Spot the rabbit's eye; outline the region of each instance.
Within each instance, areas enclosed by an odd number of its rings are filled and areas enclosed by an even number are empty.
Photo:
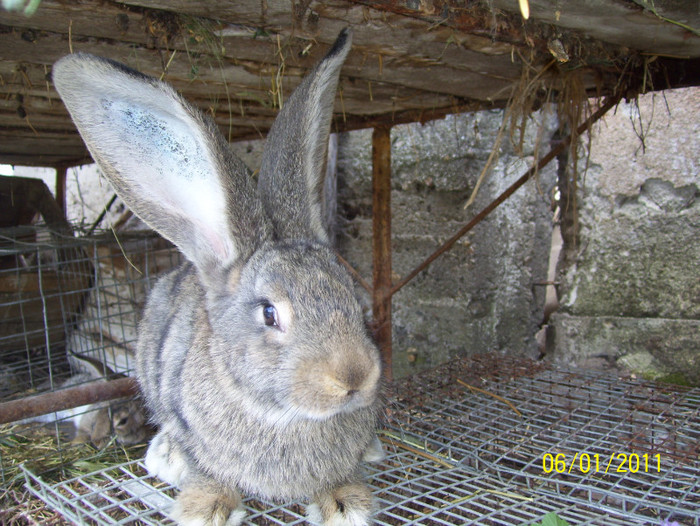
[[[274,306],[268,303],[263,305],[263,315],[264,321],[266,326],[276,327],[280,326],[279,325],[277,317],[277,312]]]

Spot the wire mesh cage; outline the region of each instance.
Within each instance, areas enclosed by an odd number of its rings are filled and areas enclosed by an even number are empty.
[[[51,232],[42,226],[8,228],[0,231],[0,382],[0,401],[25,400],[38,394],[55,393],[76,385],[103,381],[112,375],[131,375],[139,315],[150,288],[159,274],[176,266],[182,257],[168,242],[150,233],[104,234],[79,238]],[[0,480],[5,483],[17,474],[17,460],[13,455],[20,445],[43,444],[31,452],[33,461],[51,457],[56,451],[64,455],[74,444],[75,439],[92,441],[101,447],[108,442],[114,430],[111,423],[118,413],[130,410],[132,401],[122,400],[117,403],[92,404],[64,411],[35,416],[0,428]]]
[[[390,403],[390,414],[379,434],[388,455],[379,463],[366,465],[366,478],[377,498],[376,524],[485,525],[537,524],[549,512],[571,524],[610,525],[700,525],[700,390],[654,384],[609,374],[541,368],[538,373],[472,385],[454,380],[467,377],[472,362],[465,360],[448,375],[421,376],[423,396],[417,395],[412,383],[400,385]],[[149,476],[138,456],[72,476],[47,478],[24,466],[23,471],[30,492],[74,523],[85,524],[172,524],[168,515],[176,490]],[[248,498],[246,525],[300,524],[305,522],[305,502],[272,503]]]
[[[612,525],[636,524],[700,526],[700,390],[652,383],[603,373],[564,370],[495,354],[483,359],[456,360],[442,368],[395,383],[391,393],[386,420],[379,434],[388,455],[382,462],[366,465],[366,478],[377,499],[376,523],[382,525],[413,524],[535,524],[551,511],[570,524]],[[103,374],[130,374],[139,313],[156,276],[180,262],[180,255],[161,239],[142,234],[62,239],[36,231],[8,236],[0,254],[0,312],[4,322],[0,336],[3,400],[17,399],[41,392],[59,392],[86,371],[86,357],[99,364]],[[82,524],[167,524],[176,489],[149,476],[143,464],[144,443],[127,447],[112,441],[75,444],[75,415],[53,415],[51,422],[0,426],[0,464],[4,489],[23,483],[35,500],[71,522]],[[246,524],[304,524],[306,502],[264,502],[248,497]],[[119,408],[112,404],[80,409],[91,413],[117,413]]]

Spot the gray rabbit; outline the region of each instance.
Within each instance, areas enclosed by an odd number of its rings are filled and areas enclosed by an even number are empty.
[[[125,202],[148,224],[175,243],[190,261],[161,279],[151,294],[140,328],[137,355],[137,377],[158,432],[149,447],[145,462],[151,473],[181,489],[172,514],[181,524],[238,525],[245,517],[239,490],[272,500],[310,498],[309,520],[330,525],[362,525],[371,523],[372,495],[360,478],[360,460],[376,460],[382,453],[375,432],[381,407],[381,370],[379,354],[367,332],[351,278],[337,260],[322,223],[320,197],[324,159],[339,72],[352,42],[349,30],[343,30],[329,52],[290,96],[269,132],[257,188],[212,121],[190,105],[168,85],[111,61],[84,54],[68,55],[55,64],[52,78],[92,155]]]

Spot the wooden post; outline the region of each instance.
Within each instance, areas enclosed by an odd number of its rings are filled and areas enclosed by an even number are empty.
[[[392,279],[391,260],[391,156],[390,127],[382,126],[374,129],[372,139],[372,152],[373,172],[372,176],[373,204],[372,214],[373,218],[373,310],[375,326],[375,333],[385,367],[384,374],[387,381],[391,381],[393,377],[392,370],[392,343],[391,298]]]
[[[55,198],[58,205],[62,212],[64,217],[67,217],[67,200],[66,195],[67,165],[60,165],[55,167],[56,175],[56,193]]]

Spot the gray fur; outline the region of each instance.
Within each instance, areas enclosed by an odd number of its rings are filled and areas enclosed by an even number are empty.
[[[54,81],[96,161],[124,199],[147,223],[177,244],[191,262],[161,279],[151,294],[142,320],[137,355],[137,376],[147,404],[160,430],[145,459],[151,470],[183,489],[175,513],[180,523],[236,524],[243,520],[236,489],[272,499],[310,498],[327,524],[368,524],[371,511],[369,492],[359,481],[359,460],[376,445],[375,430],[380,409],[380,365],[378,351],[369,338],[350,277],[337,260],[320,221],[320,192],[330,119],[340,68],[350,46],[350,32],[342,31],[335,45],[286,102],[269,134],[257,191],[240,161],[231,154],[212,123],[183,100],[168,86],[106,60],[86,55],[67,56],[54,66]],[[269,304],[275,308],[275,326],[265,324],[270,319]],[[203,211],[199,205],[211,201],[212,206]]]

